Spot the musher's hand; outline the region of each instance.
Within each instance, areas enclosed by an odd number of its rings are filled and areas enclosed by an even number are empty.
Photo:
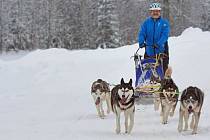
[[[154,48],[156,49],[159,48],[157,44],[154,44],[153,47]]]
[[[139,48],[143,48],[147,46],[146,45],[144,42],[143,44],[139,44]]]

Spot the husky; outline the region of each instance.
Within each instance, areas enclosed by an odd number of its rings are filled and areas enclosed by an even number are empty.
[[[121,132],[120,127],[120,116],[121,112],[124,112],[125,118],[125,133],[126,133],[130,134],[132,130],[134,123],[134,119],[135,107],[134,103],[135,103],[134,93],[134,89],[132,86],[132,79],[130,79],[129,83],[125,83],[123,77],[120,84],[115,86],[112,90],[111,93],[111,104],[112,110],[116,115],[116,133],[118,134]],[[130,123],[127,122],[129,121]]]
[[[169,66],[165,73],[164,78],[162,81],[156,78],[152,78],[155,76],[152,76],[150,80],[151,82],[156,84],[157,83],[161,83],[162,86],[164,86],[166,79],[171,79],[172,72],[172,68],[170,67]],[[156,93],[158,94],[154,94],[154,110],[157,111],[159,110],[160,104],[160,93]],[[158,90],[161,91],[161,88]]]
[[[106,101],[107,107],[107,114],[109,114],[111,109],[110,92],[109,84],[105,81],[101,80],[103,79],[98,79],[98,80],[93,82],[91,89],[91,94],[94,100],[96,108],[98,115],[100,118],[104,118],[105,116],[103,106],[103,102]]]
[[[192,113],[192,119],[190,125],[191,130],[192,128],[192,134],[196,134],[197,133],[198,123],[200,118],[201,110],[203,104],[204,98],[204,94],[199,88],[190,86],[190,87],[187,88],[182,92],[180,104],[179,117],[178,131],[181,132],[182,132],[183,128],[183,120],[184,118],[185,125],[184,130],[186,131],[188,128],[188,123],[189,117]]]
[[[169,67],[166,71],[165,75],[162,81],[161,82],[161,86],[159,96],[161,108],[161,112],[162,124],[167,124],[168,122],[168,118],[170,114],[171,118],[174,114],[175,109],[178,101],[179,93],[178,95],[179,91],[178,88],[171,77],[172,71],[171,67]],[[160,105],[155,105],[158,106]]]

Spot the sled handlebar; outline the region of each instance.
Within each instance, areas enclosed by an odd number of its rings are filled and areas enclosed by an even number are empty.
[[[143,56],[138,54],[139,53],[135,53],[134,56],[134,60],[139,60],[140,58],[140,61]]]

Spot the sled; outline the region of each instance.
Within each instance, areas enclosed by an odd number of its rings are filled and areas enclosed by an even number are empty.
[[[159,55],[154,58],[150,58],[142,59],[142,56],[136,53],[135,53],[134,57],[135,67],[136,78],[135,83],[135,91],[136,103],[139,104],[153,104],[153,102],[155,95],[153,94],[158,94],[159,90],[161,86],[161,80],[162,80],[164,76],[162,63],[162,59],[161,55]]]

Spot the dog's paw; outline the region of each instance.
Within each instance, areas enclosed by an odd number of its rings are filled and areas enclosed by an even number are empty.
[[[125,133],[129,135],[131,134],[131,130],[130,132]]]
[[[107,112],[108,115],[110,113],[110,109],[108,109]]]
[[[194,135],[198,133],[196,131],[192,131],[192,135]]]
[[[162,124],[164,124],[164,125],[168,123],[167,121],[163,121]]]
[[[105,117],[105,115],[103,114],[101,114],[98,116],[102,119],[106,118]]]
[[[98,116],[100,117],[101,116],[101,112],[98,112]]]
[[[101,117],[99,118],[104,119],[106,118],[101,116]]]
[[[102,118],[100,119],[105,119],[105,115],[104,115],[100,117]]]
[[[118,134],[120,133],[120,129],[117,129],[115,130],[117,135]]]
[[[167,120],[162,119],[162,124],[167,124],[168,123]]]
[[[105,117],[105,115],[103,111],[101,114],[102,117]]]
[[[182,131],[182,127],[180,126],[178,126],[178,132],[181,133]]]

